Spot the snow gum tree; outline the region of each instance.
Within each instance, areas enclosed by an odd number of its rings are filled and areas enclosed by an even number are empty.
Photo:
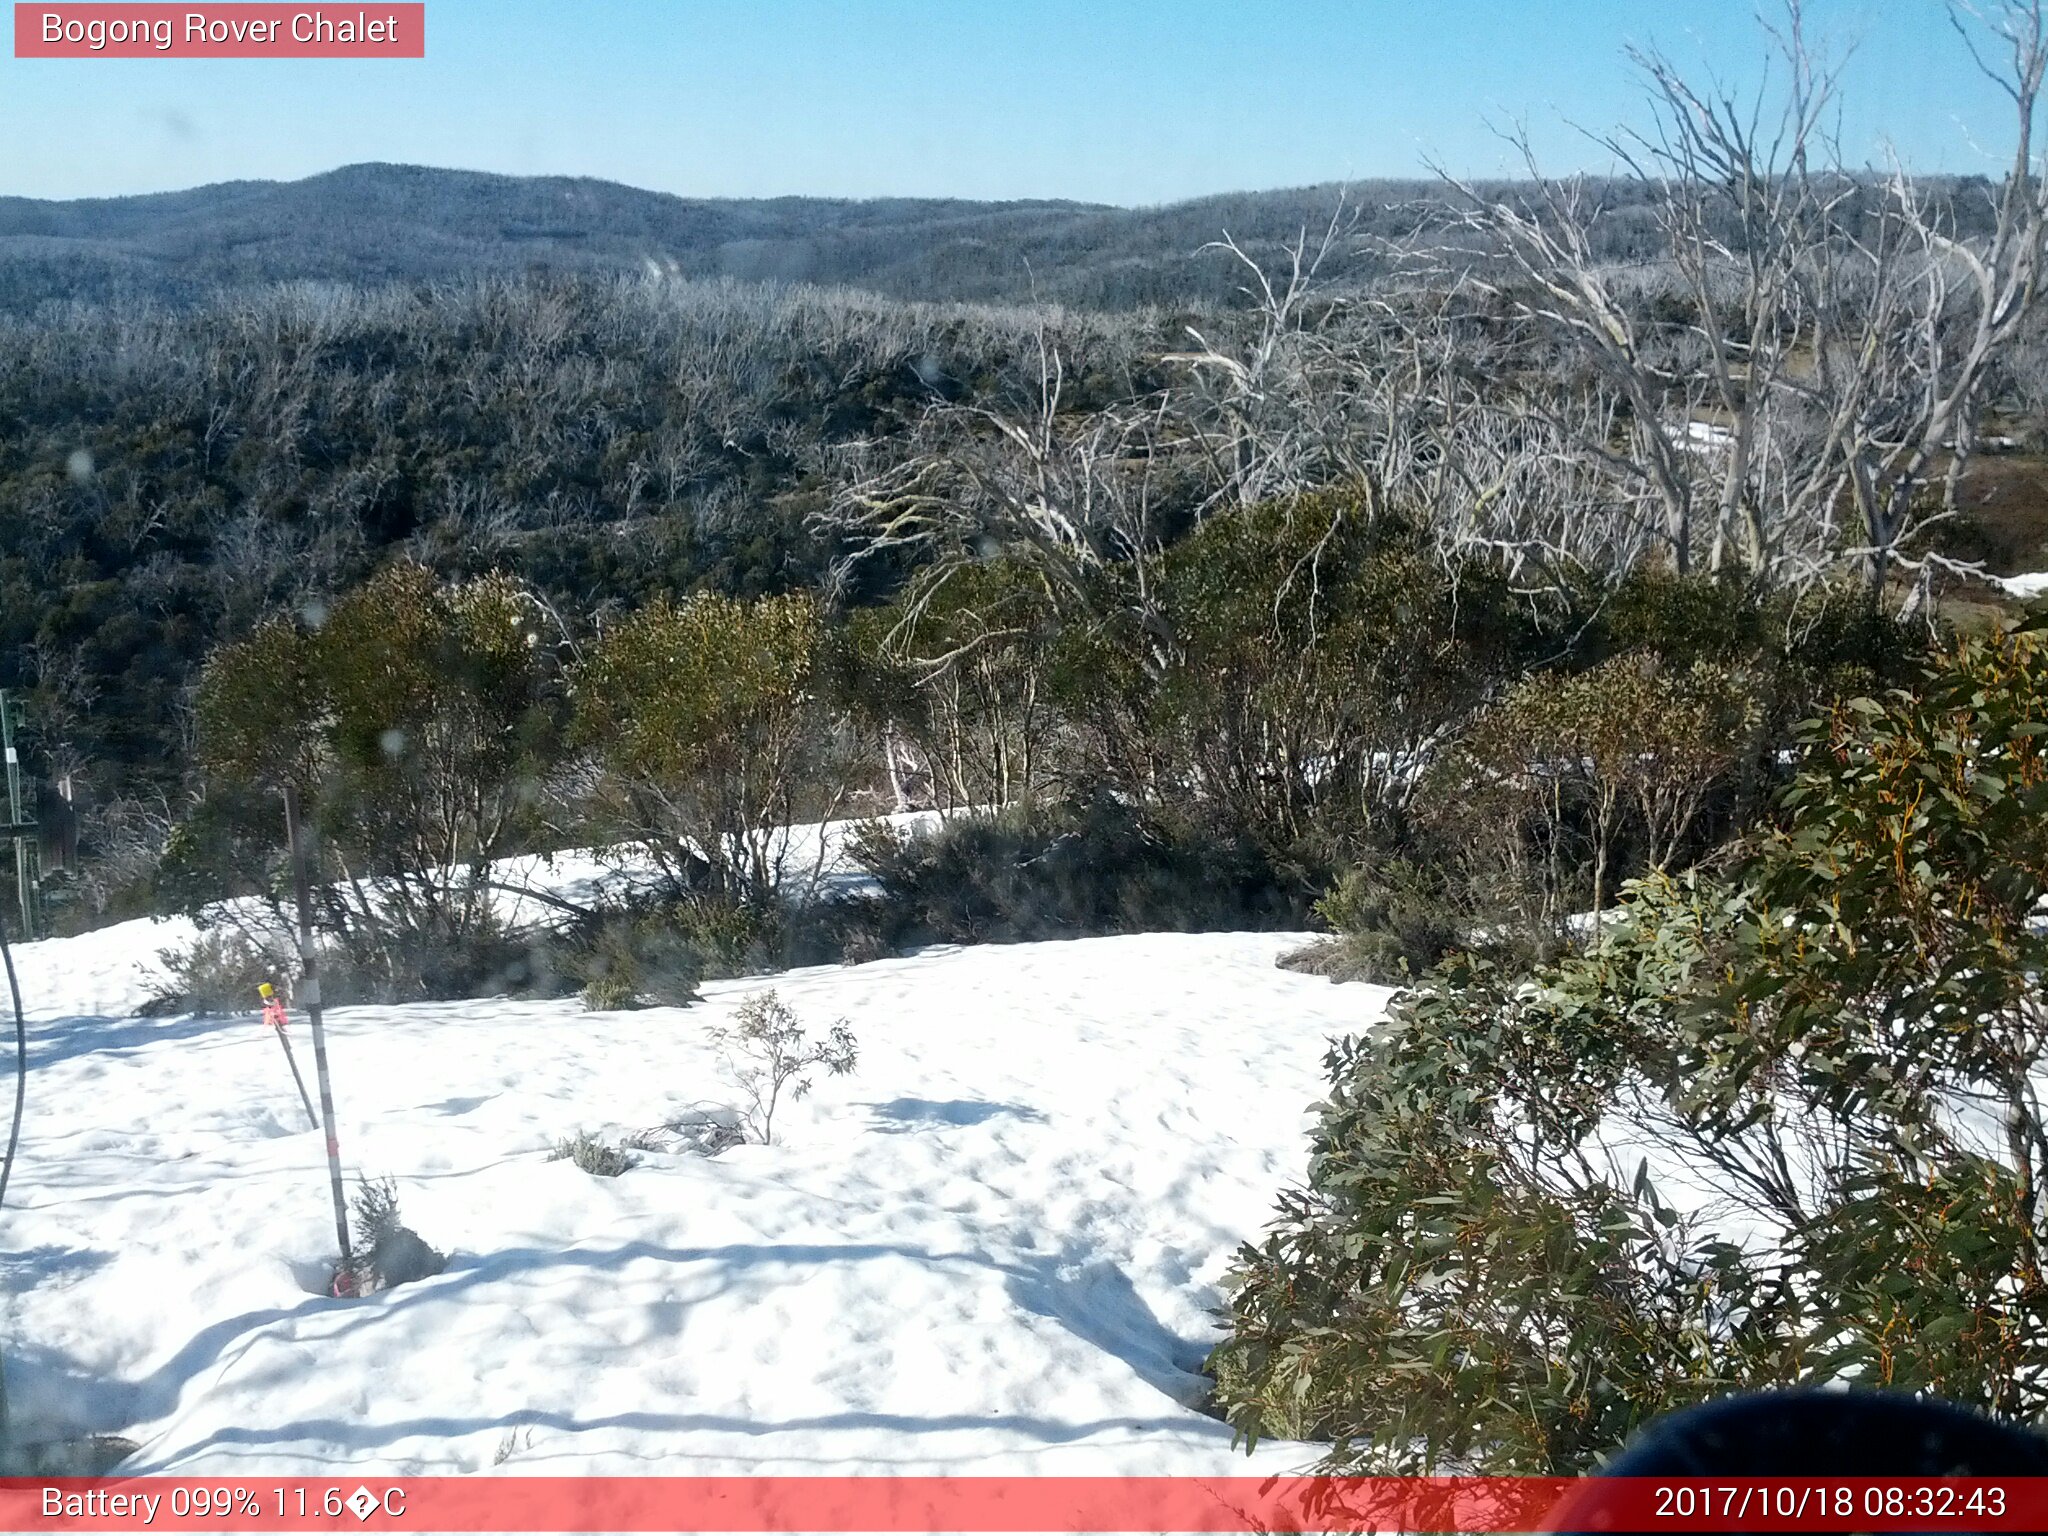
[[[934,801],[948,807],[999,804],[1034,799],[1050,785],[1060,764],[1055,678],[1060,627],[1052,596],[1038,573],[1021,561],[999,558],[956,567],[887,607],[855,614],[852,624],[865,703],[885,720],[891,763],[923,761]]]
[[[1710,792],[1754,754],[1759,742],[1758,680],[1733,667],[1701,659],[1674,669],[1653,651],[1617,656],[1580,672],[1550,671],[1529,675],[1479,716],[1428,776],[1434,816],[1502,849],[1539,907],[1538,922],[1555,927],[1565,909],[1585,896],[1577,878],[1583,866],[1590,869],[1592,906],[1600,909],[1614,893],[1612,875],[1628,843],[1640,844],[1646,866],[1662,869],[1683,844]]]
[[[2041,621],[1956,647],[1916,691],[1850,701],[1809,727],[1804,767],[1729,879],[1655,874],[1627,888],[1619,921],[1590,952],[1523,972],[1456,955],[1400,1001],[1383,1031],[1333,1048],[1307,1188],[1285,1195],[1273,1230],[1239,1254],[1231,1336],[1211,1358],[1220,1401],[1240,1434],[1329,1438],[1333,1467],[1411,1470],[1435,1465],[1560,1474],[1589,1468],[1649,1415],[1739,1387],[1840,1381],[1926,1392],[2026,1421],[2048,1414],[2048,1128],[2038,1098],[2048,1054],[2048,937],[2032,919],[2048,888],[2048,629]]]
[[[1926,536],[1961,512],[1958,492],[2004,366],[2038,310],[2048,204],[2037,142],[2039,97],[2048,63],[2048,12],[2038,0],[1952,7],[1957,32],[1989,84],[2007,99],[2000,179],[1988,188],[1920,183],[1898,166],[1876,184],[1844,154],[1837,123],[1840,68],[1811,44],[1800,0],[1789,0],[1771,35],[1770,85],[1745,101],[1712,84],[1690,82],[1660,53],[1634,52],[1655,121],[1603,140],[1652,208],[1662,264],[1682,302],[1659,317],[1630,304],[1631,277],[1596,249],[1595,230],[1611,215],[1607,193],[1584,179],[1544,179],[1523,134],[1513,139],[1531,179],[1509,194],[1450,180],[1462,203],[1458,221],[1500,271],[1470,281],[1583,364],[1588,387],[1555,391],[1566,404],[1529,399],[1521,407],[1555,428],[1554,449],[1591,473],[1603,500],[1628,511],[1672,570],[1740,571],[1775,585],[1806,585],[1840,562],[1855,565],[1875,592],[1900,572],[1914,576],[1916,601],[1932,568],[1953,565]],[[1546,537],[1558,547],[1583,542],[1574,511],[1561,508]]]
[[[572,736],[597,769],[600,813],[617,839],[646,849],[677,895],[705,895],[765,911],[783,880],[790,824],[829,813],[837,798],[829,768],[833,747],[832,715],[825,698],[824,625],[818,603],[800,594],[749,601],[700,593],[678,602],[664,597],[600,630],[571,674]]]
[[[531,834],[540,778],[553,754],[551,659],[539,642],[537,612],[515,581],[501,575],[448,585],[420,566],[399,563],[322,610],[271,620],[210,656],[200,679],[195,708],[200,760],[218,795],[217,833],[268,863],[280,859],[283,824],[276,797],[287,784],[298,790],[312,831],[322,925],[361,963],[398,988],[494,932],[489,866]]]

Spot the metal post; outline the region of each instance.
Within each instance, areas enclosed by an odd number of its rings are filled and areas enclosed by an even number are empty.
[[[280,1029],[279,1036],[289,1068],[302,1099],[302,1103],[309,1117],[309,1127],[319,1129],[319,1121],[315,1116],[306,1087],[287,1038]]]
[[[340,1256],[345,1266],[353,1263],[332,1093],[325,1043],[316,954],[312,932],[310,885],[296,793],[289,785],[284,790],[284,804],[297,904],[303,982],[297,1000],[307,1011],[314,1055]]]
[[[5,771],[9,818],[9,832],[13,845],[22,936],[26,939],[35,939],[38,925],[37,902],[39,882],[36,871],[37,850],[32,839],[34,820],[24,814],[23,799],[24,782],[19,759],[17,736],[21,704],[4,690],[0,690],[0,747],[4,747]]]
[[[24,936],[31,939],[35,936],[34,895],[34,883],[31,871],[31,852],[24,838],[16,835],[14,842],[18,902]]]
[[[20,705],[6,691],[0,691],[0,743],[4,743],[6,779],[11,823],[18,824],[23,822],[20,767],[15,738],[15,728],[18,720]]]

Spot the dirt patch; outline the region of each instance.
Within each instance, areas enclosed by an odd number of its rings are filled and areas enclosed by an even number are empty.
[[[1961,487],[1960,500],[1965,513],[1940,532],[1937,541],[1943,552],[1959,559],[1981,561],[1992,575],[2008,575],[2048,569],[2048,456],[2014,453],[1982,454],[1973,461]]]

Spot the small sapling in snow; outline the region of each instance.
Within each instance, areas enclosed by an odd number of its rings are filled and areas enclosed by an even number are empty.
[[[356,1250],[352,1261],[337,1272],[334,1290],[337,1295],[364,1295],[441,1273],[447,1259],[400,1221],[395,1183],[392,1179],[364,1180],[360,1183],[353,1206]]]
[[[732,1026],[714,1026],[709,1033],[724,1054],[728,1068],[749,1103],[744,1115],[747,1128],[764,1144],[772,1144],[774,1115],[785,1088],[791,1100],[801,1099],[810,1089],[815,1071],[821,1067],[834,1076],[850,1073],[856,1065],[857,1044],[844,1018],[833,1025],[823,1039],[811,1039],[794,1012],[770,989],[749,996],[740,1006]]]

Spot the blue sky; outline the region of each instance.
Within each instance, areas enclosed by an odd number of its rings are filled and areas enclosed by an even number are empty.
[[[591,175],[688,195],[1056,197],[1142,205],[1212,192],[1419,172],[1430,156],[1467,175],[1504,169],[1503,150],[1486,123],[1525,120],[1551,169],[1596,168],[1605,162],[1569,124],[1606,128],[1643,116],[1622,48],[1644,42],[1735,83],[1754,81],[1764,41],[1744,0],[874,0],[428,0],[427,58],[414,61],[0,60],[0,193],[59,198],[164,190],[235,178],[295,178],[351,162],[390,160],[508,172]],[[1997,95],[1976,73],[1937,0],[1811,0],[1814,29],[1851,52],[1842,133],[1852,159],[1877,162],[1891,145],[1915,169],[1992,171],[2009,134]]]

